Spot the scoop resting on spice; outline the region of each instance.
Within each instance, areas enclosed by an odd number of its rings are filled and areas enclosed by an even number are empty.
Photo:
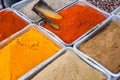
[[[55,12],[53,11],[55,10],[53,10],[42,1],[40,1],[34,5],[33,10],[34,11],[40,16],[48,23],[55,29],[57,29],[55,30],[59,29],[59,26],[48,18],[53,18],[59,20],[63,19],[62,18],[62,16]]]

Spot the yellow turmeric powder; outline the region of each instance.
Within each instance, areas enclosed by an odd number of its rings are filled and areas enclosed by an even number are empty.
[[[37,29],[33,28],[31,28],[31,29],[24,33],[20,36],[11,42],[6,46],[0,50],[0,80],[16,80],[27,72],[31,69],[39,64],[45,60],[50,57],[54,54],[59,50],[60,50],[60,47],[52,42],[52,41],[45,37],[44,35],[37,31]]]

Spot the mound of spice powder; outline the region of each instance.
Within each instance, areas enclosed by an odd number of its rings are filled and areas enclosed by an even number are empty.
[[[29,24],[27,23],[29,22],[27,22],[21,18],[12,11],[8,10],[4,10],[0,11],[0,42],[5,39],[9,37],[13,34],[22,29]]]
[[[61,30],[54,30],[49,24],[45,24],[45,26],[44,27],[48,29],[54,33],[58,36],[65,42],[69,44],[71,43],[81,36],[89,30],[95,26],[99,23],[103,21],[104,19],[105,21],[105,16],[101,13],[94,9],[86,5],[82,4],[77,4],[69,8],[63,10],[58,13],[62,16],[63,16],[63,19],[62,20],[58,20],[52,19],[53,21],[59,25],[60,29]]]
[[[46,2],[46,4],[50,6],[53,10],[57,10],[65,6],[70,4],[71,3],[73,2],[69,0],[44,0],[42,1]]]
[[[91,39],[87,41],[78,47],[78,49],[79,49],[85,53],[90,56],[94,59],[100,63],[109,70],[114,73],[119,73],[120,71],[120,58],[119,60],[120,56],[120,40],[119,42],[120,38],[120,23],[116,21],[111,21],[106,27],[105,29],[104,29],[98,34]]]
[[[75,52],[71,50],[67,50],[66,52],[56,59],[46,67],[42,70],[32,79],[30,80],[107,80],[106,76],[102,74],[102,73],[95,69],[90,66],[84,62],[77,56]]]
[[[0,80],[16,80],[24,74],[39,64],[53,55],[59,50],[60,50],[60,47],[52,42],[52,41],[39,32],[34,28],[31,28],[31,29],[20,36],[11,42],[6,46],[4,48],[0,49]]]
[[[19,9],[20,13],[21,12],[31,20],[34,22],[36,22],[42,19],[41,18],[41,17],[36,14],[32,9],[34,6],[39,0],[32,0],[32,1],[28,3]]]
[[[109,13],[111,12],[119,6],[120,6],[120,0],[86,0],[91,3],[102,10],[103,10]]]

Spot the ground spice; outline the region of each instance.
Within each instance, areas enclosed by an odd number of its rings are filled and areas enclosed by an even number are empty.
[[[34,22],[36,22],[42,19],[41,18],[41,17],[36,14],[32,9],[33,7],[39,0],[32,0],[28,2],[28,0],[26,5],[22,5],[24,6],[19,9],[18,10],[28,17],[28,18]],[[71,3],[71,1],[67,0],[44,0],[47,4],[48,5],[53,9],[56,11],[56,10],[60,9],[60,8],[65,6]]]
[[[83,4],[79,5],[81,4],[77,4],[69,8],[63,10],[59,12],[62,17],[63,15],[63,19],[61,20],[59,20],[51,19],[55,22],[60,26],[60,30],[55,30],[51,27],[50,26],[49,24],[45,24],[45,28],[49,29],[51,31],[61,38],[63,41],[69,44],[71,43],[78,38],[88,31],[90,29],[96,25],[101,22],[105,19],[105,16],[104,16],[99,12],[92,8],[88,6],[86,6]]]
[[[33,28],[31,29],[20,36],[14,40],[6,46],[0,50],[0,80],[16,80],[31,69],[45,60],[50,57],[54,54],[59,50],[60,50],[60,47],[59,46],[54,44],[52,41],[47,38],[42,34],[38,32],[35,28]]]
[[[109,70],[114,73],[119,73],[120,71],[120,58],[119,60],[120,56],[120,40],[119,42],[120,38],[120,22],[115,21],[111,21],[105,29],[104,29],[98,34],[91,39],[80,45],[78,48],[79,49],[85,53],[90,56],[94,59],[100,63]]]
[[[28,25],[28,22],[27,22],[18,16],[12,11],[8,10],[3,10],[1,11],[0,12],[0,42],[5,39],[9,37],[10,36],[23,28]]]
[[[44,0],[42,1],[46,2],[46,4],[50,6],[54,11],[55,9],[55,11],[60,9],[61,8],[70,4],[71,3],[73,2],[69,0]]]
[[[97,70],[96,70],[87,64],[78,57],[74,51],[70,50],[66,50],[64,54],[60,56],[51,63],[46,67],[42,70],[32,79],[30,80],[107,80],[107,78],[102,73]]]
[[[42,19],[41,18],[41,17],[36,14],[32,9],[34,6],[39,0],[32,0],[32,1],[20,8],[19,11],[21,12],[31,20],[33,21],[31,22],[36,22]]]

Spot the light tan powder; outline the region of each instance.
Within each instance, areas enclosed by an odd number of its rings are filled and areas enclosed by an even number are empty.
[[[100,72],[94,69],[80,59],[73,51],[69,50],[66,51],[66,52],[55,60],[45,68],[32,79],[33,80],[107,80],[105,76]]]

